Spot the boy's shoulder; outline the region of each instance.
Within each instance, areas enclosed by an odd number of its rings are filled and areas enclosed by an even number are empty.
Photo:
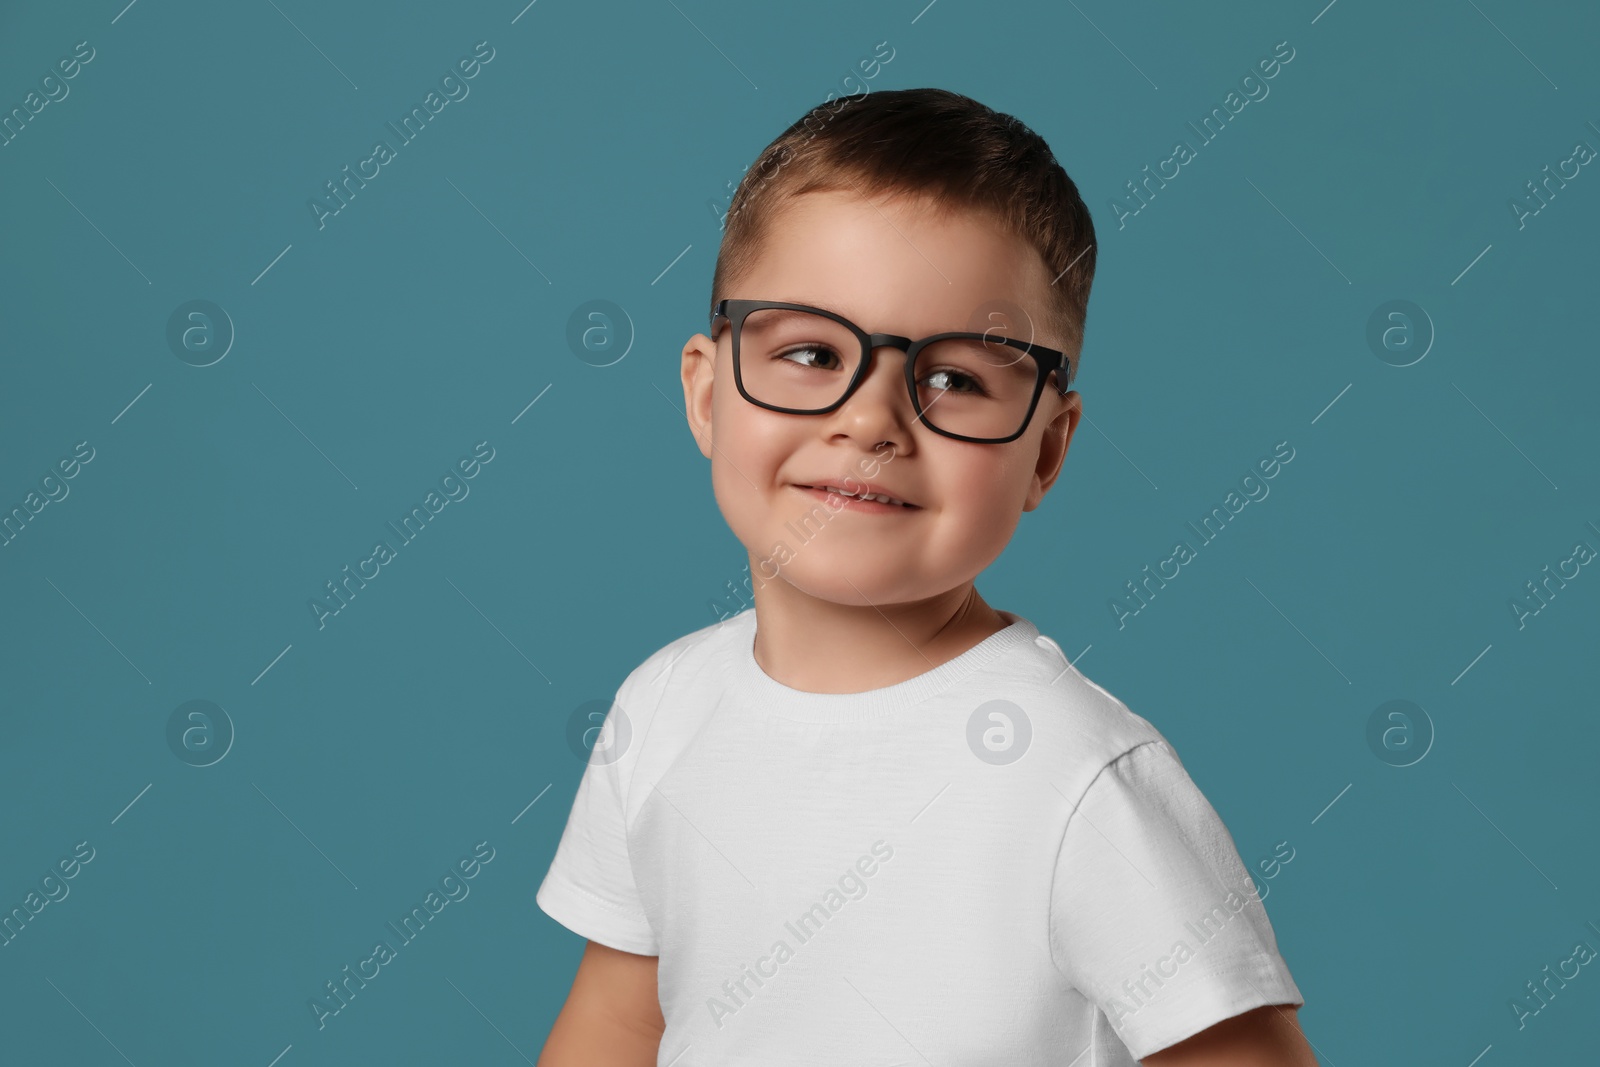
[[[742,634],[747,640],[753,637],[754,611],[747,610],[685,634],[658,648],[628,673],[618,691],[618,701],[632,714],[631,704],[653,706],[669,684],[680,685],[685,680],[705,679],[722,676],[705,672],[729,661],[738,648],[735,643]]]
[[[653,768],[645,773],[659,775],[678,755],[706,718],[720,705],[720,690],[735,659],[739,632],[745,631],[747,641],[753,639],[753,609],[684,634],[655,650],[627,674],[616,691],[609,715],[622,742],[616,758],[622,775],[631,780],[641,766]]]
[[[1031,640],[1016,645],[1011,654],[998,658],[973,680],[974,686],[1016,706],[1027,723],[1034,743],[1046,745],[1050,751],[1044,763],[1071,764],[1092,769],[1102,767],[1141,744],[1167,741],[1158,728],[1075,667],[1055,641],[1030,626]]]

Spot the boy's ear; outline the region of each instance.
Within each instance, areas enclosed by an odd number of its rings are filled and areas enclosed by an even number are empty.
[[[1073,434],[1081,416],[1082,405],[1080,394],[1074,390],[1065,395],[1063,408],[1047,426],[1043,435],[1033,480],[1023,507],[1024,512],[1034,510],[1058,478]]]
[[[687,421],[703,456],[709,459],[713,448],[712,431],[712,390],[717,352],[716,345],[706,334],[698,333],[689,339],[682,352],[681,372]]]

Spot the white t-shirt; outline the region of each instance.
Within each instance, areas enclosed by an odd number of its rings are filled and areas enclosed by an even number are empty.
[[[624,680],[591,756],[536,903],[551,917],[587,940],[658,958],[658,993],[666,1025],[657,1063],[682,1067],[829,1063],[1120,1067],[1258,1005],[1303,1005],[1251,879],[1225,826],[1157,729],[1086,678],[1025,618],[1001,611],[1009,625],[954,659],[902,683],[861,693],[815,695],[778,684],[754,660],[755,611],[747,611],[663,646]]]

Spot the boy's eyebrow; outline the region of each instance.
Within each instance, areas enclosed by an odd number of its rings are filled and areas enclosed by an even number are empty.
[[[797,303],[816,309],[831,312],[861,327],[858,321],[835,307],[831,307],[825,304],[806,301],[795,300],[778,302]],[[914,338],[925,336],[932,336],[939,333],[956,332],[962,332],[983,333],[985,331],[957,330],[938,330],[924,334],[910,335]],[[792,315],[805,314],[791,309],[768,309],[768,313],[775,315],[781,314]],[[1009,334],[1002,335],[1016,339],[1015,335]],[[890,332],[866,330],[868,332]]]
[[[801,304],[807,307],[830,312],[848,320],[854,322],[852,317],[835,307],[831,307],[825,304],[802,300],[778,301]],[[805,313],[789,309],[767,309],[773,314],[803,314]]]
[[[811,308],[830,312],[855,324],[870,333],[875,332],[891,332],[889,331],[874,331],[866,328],[856,319],[836,307],[831,307],[826,304],[806,301],[787,301],[793,303],[799,303]],[[770,314],[805,314],[791,309],[770,309]],[[941,330],[915,336],[931,336],[935,333],[952,332],[956,331]]]

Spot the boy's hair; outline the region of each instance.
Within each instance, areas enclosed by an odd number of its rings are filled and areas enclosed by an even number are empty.
[[[996,111],[964,95],[935,87],[873,92],[816,105],[769,144],[747,170],[730,202],[712,283],[712,307],[757,260],[767,227],[788,199],[810,191],[839,189],[864,195],[903,194],[925,199],[934,209],[981,211],[1038,251],[1053,281],[1044,327],[1065,340],[1063,348],[1077,369],[1096,257],[1093,220],[1076,187],[1043,138],[1013,116]]]

